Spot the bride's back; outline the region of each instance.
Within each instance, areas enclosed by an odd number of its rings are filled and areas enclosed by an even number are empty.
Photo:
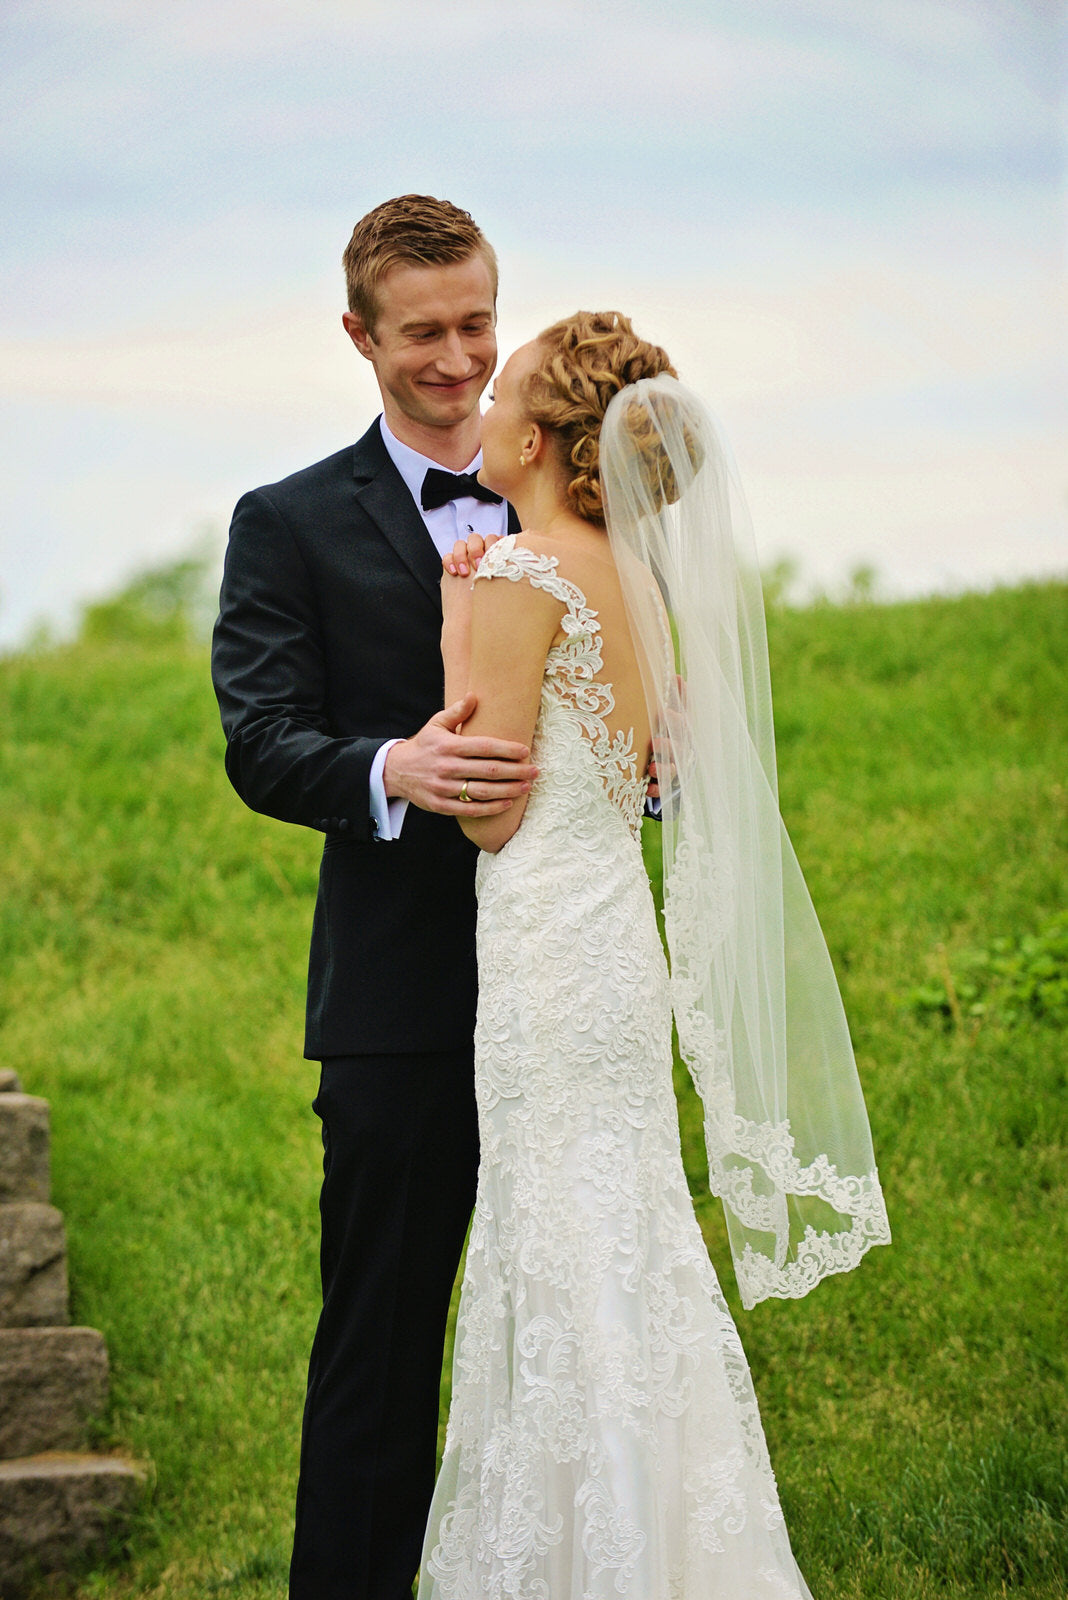
[[[605,532],[577,518],[567,523],[565,530],[548,537],[534,531],[519,535],[521,544],[555,559],[557,576],[580,591],[587,607],[596,614],[596,632],[600,635],[602,663],[593,680],[612,690],[613,708],[602,717],[610,739],[619,733],[632,740],[639,775],[647,767],[651,746],[651,730],[640,668],[625,609],[622,588]],[[565,636],[562,626],[553,641],[553,646],[563,641]]]

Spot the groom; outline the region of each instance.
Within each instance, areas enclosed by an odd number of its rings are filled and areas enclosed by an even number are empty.
[[[322,1063],[315,1109],[322,1122],[324,1177],[321,1197],[323,1306],[310,1359],[290,1583],[290,1600],[410,1600],[433,1481],[442,1350],[449,1299],[473,1201],[478,1156],[472,1052],[475,993],[473,849],[453,818],[497,814],[527,789],[536,773],[521,745],[457,734],[474,700],[442,708],[440,557],[457,538],[507,533],[511,510],[478,484],[480,397],[494,370],[497,269],[493,251],[468,214],[441,200],[409,195],[382,204],[358,222],[345,253],[348,336],[375,369],[384,411],[355,446],[241,499],[233,517],[213,648],[213,674],[226,736],[227,775],[249,807],[326,834],[310,952],[305,1055]]]

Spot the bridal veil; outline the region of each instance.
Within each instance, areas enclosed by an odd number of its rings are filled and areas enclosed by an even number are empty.
[[[628,386],[611,400],[601,432],[601,473],[608,534],[621,578],[657,742],[663,815],[664,909],[678,1045],[702,1100],[711,1186],[723,1203],[741,1298],[747,1308],[770,1296],[801,1297],[826,1275],[852,1269],[871,1245],[889,1242],[889,1228],[846,1019],[826,943],[779,811],[763,597],[749,519],[727,450],[703,402],[673,378],[663,376]]]

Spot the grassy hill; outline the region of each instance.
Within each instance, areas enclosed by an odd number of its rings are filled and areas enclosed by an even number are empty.
[[[797,1554],[817,1600],[1064,1595],[1068,1571],[1068,1483],[1065,1416],[1066,1054],[1068,857],[1068,587],[1053,584],[921,603],[775,611],[770,619],[783,807],[842,981],[896,1239],[805,1301],[736,1312],[749,1355]],[[0,661],[1,1061],[52,1102],[54,1191],[69,1228],[74,1318],[104,1330],[113,1362],[113,1402],[99,1437],[153,1461],[155,1482],[125,1565],[86,1575],[76,1594],[88,1598],[283,1595],[306,1356],[316,1316],[318,1137],[311,1110],[316,1068],[300,1059],[306,949],[320,839],[248,813],[226,785],[204,650],[143,608],[120,604],[91,616],[82,642]],[[735,1292],[720,1220],[703,1187],[700,1124],[692,1094],[680,1083],[687,1164],[711,1251],[730,1296]]]

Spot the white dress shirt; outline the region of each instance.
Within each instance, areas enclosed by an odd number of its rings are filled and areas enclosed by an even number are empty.
[[[427,470],[433,467],[450,472],[454,470],[424,456],[396,438],[382,415],[379,420],[383,444],[409,491],[439,555],[444,557],[458,540],[476,532],[484,538],[489,535],[503,536],[508,532],[506,503],[494,504],[469,495],[438,507],[425,511],[421,505],[421,489]],[[402,739],[391,739],[383,744],[376,753],[370,773],[370,811],[376,838],[381,841],[392,841],[399,837],[408,804],[408,800],[386,797],[383,774],[387,751]],[[483,464],[480,450],[463,472],[475,472]]]

